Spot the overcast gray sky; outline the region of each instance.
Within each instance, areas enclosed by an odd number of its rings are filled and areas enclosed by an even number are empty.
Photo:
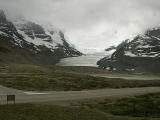
[[[69,41],[77,46],[80,50],[89,49],[96,49],[97,51],[102,50],[107,47],[111,45],[118,44],[119,42],[124,40],[144,31],[146,29],[155,26],[159,25],[160,21],[160,0],[0,0],[0,7],[6,11],[8,11],[13,14],[20,14],[24,15],[28,19],[36,21],[40,23],[49,23],[54,25],[64,30],[67,37]]]

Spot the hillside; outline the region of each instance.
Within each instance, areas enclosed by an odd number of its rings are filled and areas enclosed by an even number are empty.
[[[5,13],[1,10],[0,11],[0,62],[5,63],[11,63],[9,62],[16,63],[22,63],[42,65],[53,65],[55,64],[62,58],[82,55],[82,53],[77,50],[70,44],[66,41],[64,33],[62,31],[51,26],[51,27],[46,28],[40,25],[30,21],[28,21],[24,19],[18,19],[15,21],[10,22],[6,17]]]
[[[160,72],[160,27],[155,27],[157,28],[150,29],[146,31],[143,35],[139,35],[137,36],[127,44],[114,52],[110,58],[106,57],[97,62],[97,63],[99,66],[100,67],[107,68],[108,70],[123,71],[136,71],[155,72]]]

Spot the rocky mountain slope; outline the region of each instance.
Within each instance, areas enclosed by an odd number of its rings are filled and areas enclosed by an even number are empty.
[[[130,42],[129,41],[127,38],[127,40],[123,41],[119,44],[116,46],[111,46],[104,50],[108,52],[113,50],[117,50],[123,47]]]
[[[75,49],[72,45],[67,42],[64,35],[62,31],[51,26],[47,27],[44,27],[40,25],[33,22],[28,21],[24,19],[20,19],[10,22],[6,17],[3,11],[1,9],[0,11],[0,62],[27,63],[45,65],[53,65],[57,63],[61,58],[74,56],[78,56],[82,55],[82,53]]]
[[[156,72],[160,72],[160,27],[155,27],[157,28],[150,29],[145,32],[145,34],[136,36],[133,40],[124,46],[114,52],[110,58],[108,57],[106,57],[97,62],[97,63],[100,67],[107,68],[108,70],[127,71],[141,71]]]

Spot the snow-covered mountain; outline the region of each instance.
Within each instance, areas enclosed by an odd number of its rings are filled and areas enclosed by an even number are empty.
[[[27,56],[27,60],[26,58],[25,61],[35,61],[46,64],[54,64],[61,58],[75,56],[79,56],[83,54],[77,50],[70,44],[66,41],[64,34],[62,31],[52,26],[45,27],[43,26],[27,20],[23,18],[17,19],[15,19],[10,22],[6,17],[3,11],[1,9],[0,11],[0,55],[6,56],[7,58],[11,56],[11,53],[4,54],[3,50],[6,50],[10,48],[12,53],[18,54],[18,57],[23,56]],[[22,54],[17,50],[21,50]],[[17,59],[15,54],[15,58],[12,59]],[[0,59],[2,62],[2,56]]]
[[[150,29],[146,31],[143,35],[139,35],[137,36],[127,44],[121,48],[117,50],[112,54],[111,58],[104,58],[97,62],[97,64],[101,67],[114,70],[123,71],[125,70],[130,71],[146,71],[159,72],[160,70],[160,27],[155,27],[157,28]]]

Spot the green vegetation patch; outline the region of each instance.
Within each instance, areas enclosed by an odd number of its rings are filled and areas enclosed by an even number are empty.
[[[64,106],[66,107],[60,106],[39,105],[31,104],[21,104],[17,105],[6,105],[0,106],[0,120],[154,120],[150,118],[140,118],[130,117],[114,116],[104,113],[100,111],[95,110],[84,107]]]
[[[68,107],[54,106],[41,105],[27,104],[23,104],[19,105],[10,105],[0,106],[0,120],[105,120],[106,118],[106,116],[101,113],[91,110],[83,108]]]
[[[83,104],[86,106],[93,109],[97,109],[106,113],[110,113],[114,115],[126,116],[141,117],[147,117],[160,118],[160,93],[153,93],[155,94],[150,94],[144,95],[133,97],[125,98],[117,100],[110,102],[112,101],[105,100],[105,101],[92,104],[93,103]]]
[[[50,91],[54,90],[59,91],[70,91],[68,90],[75,91],[80,90],[91,89],[114,88],[124,88],[145,87],[156,87],[160,86],[160,80],[154,80],[148,81],[150,80],[144,81],[146,80],[141,81],[137,80],[125,80],[117,78],[109,78],[95,77],[76,71],[79,69],[72,67],[57,67],[49,66],[51,67],[38,66],[23,64],[13,64],[9,65],[1,65],[0,70],[0,85],[1,85],[22,90],[44,91]],[[81,67],[80,71],[84,69]],[[88,70],[91,71],[91,68]],[[93,70],[96,71],[96,69]]]
[[[58,105],[32,104],[27,104],[7,105],[0,105],[0,120],[159,120],[160,118],[160,112],[159,114],[160,108],[160,93],[153,93],[155,94],[150,94],[133,97],[120,99],[118,100],[114,100],[112,101],[107,99],[102,102],[101,100],[101,102],[97,100],[95,103],[95,101],[85,102],[85,101],[63,106],[62,105]]]
[[[22,90],[26,90],[41,91],[45,90],[51,91],[49,90],[65,91],[72,90],[72,91],[88,89],[93,89],[112,88],[126,88],[143,87],[160,86],[160,82],[159,80],[149,81],[140,81],[132,80],[134,81],[128,80],[119,79],[109,78],[104,78],[96,77],[80,74],[61,72],[54,72],[51,74],[0,74],[0,84],[5,86]]]

